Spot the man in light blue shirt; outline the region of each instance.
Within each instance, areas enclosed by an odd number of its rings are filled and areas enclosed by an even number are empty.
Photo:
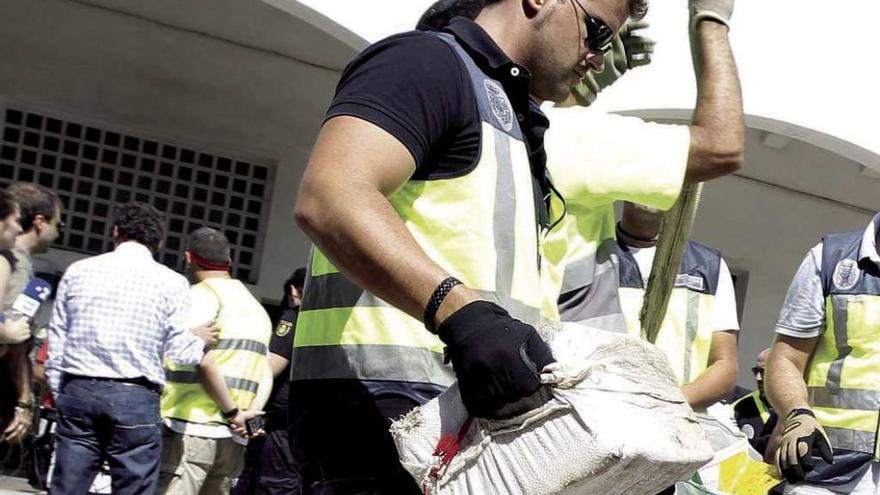
[[[109,461],[114,494],[150,494],[155,492],[158,477],[161,437],[158,394],[165,382],[162,362],[166,358],[181,364],[194,365],[201,361],[206,343],[211,342],[213,327],[204,327],[191,331],[186,322],[190,305],[189,286],[185,278],[155,261],[152,256],[161,248],[165,233],[162,216],[152,206],[132,202],[116,207],[113,216],[114,251],[76,262],[69,267],[59,285],[49,330],[49,358],[46,365],[48,380],[55,398],[58,418],[55,472],[51,484],[52,493],[86,493],[102,462]]]

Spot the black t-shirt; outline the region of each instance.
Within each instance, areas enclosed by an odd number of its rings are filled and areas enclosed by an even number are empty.
[[[281,316],[273,332],[269,346],[269,351],[290,361],[292,354],[293,341],[299,309],[286,309]],[[266,406],[267,413],[278,411],[286,411],[288,406],[288,393],[290,377],[290,363],[274,380],[272,392]]]
[[[344,70],[325,119],[348,114],[378,125],[402,143],[413,156],[416,166],[412,179],[419,180],[455,176],[468,172],[479,158],[481,125],[473,86],[464,64],[449,45],[435,35],[420,31],[413,31],[386,38],[365,49]],[[520,123],[527,145],[534,177],[545,178],[545,158],[543,146],[543,135],[550,123],[528,95],[530,76],[525,68],[511,61],[478,24],[463,18],[456,18],[447,29],[485,73],[502,84]]]

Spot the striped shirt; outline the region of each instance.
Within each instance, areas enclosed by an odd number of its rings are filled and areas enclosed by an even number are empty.
[[[159,385],[164,385],[163,358],[185,365],[195,365],[202,359],[204,342],[190,331],[187,321],[190,304],[189,285],[184,277],[155,261],[147,247],[135,242],[123,242],[112,252],[75,262],[67,270],[59,285],[49,328],[49,358],[45,367],[53,393],[58,393],[62,373],[101,378],[144,378]]]

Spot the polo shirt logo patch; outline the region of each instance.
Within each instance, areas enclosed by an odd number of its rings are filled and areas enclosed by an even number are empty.
[[[833,279],[834,286],[840,290],[848,290],[854,288],[860,277],[860,270],[856,261],[851,259],[843,259],[837,263],[833,275]]]
[[[292,323],[287,321],[281,320],[278,324],[275,330],[275,334],[279,337],[283,337],[289,333],[292,327]]]
[[[674,286],[687,288],[696,291],[704,291],[704,281],[702,277],[685,274],[678,274],[675,281]]]
[[[496,82],[485,78],[484,85],[488,99],[490,109],[504,131],[508,132],[512,129],[513,123],[513,111],[510,103],[502,87]]]

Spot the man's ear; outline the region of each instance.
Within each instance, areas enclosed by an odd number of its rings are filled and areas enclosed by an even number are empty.
[[[524,14],[527,18],[532,19],[539,15],[542,11],[551,8],[556,4],[558,0],[522,0],[522,6]]]
[[[184,254],[185,260],[187,264],[191,264],[192,262],[191,257],[191,253],[188,251],[184,251]]]
[[[33,217],[32,222],[32,226],[37,230],[37,234],[43,227],[47,220],[43,214],[38,214]]]

